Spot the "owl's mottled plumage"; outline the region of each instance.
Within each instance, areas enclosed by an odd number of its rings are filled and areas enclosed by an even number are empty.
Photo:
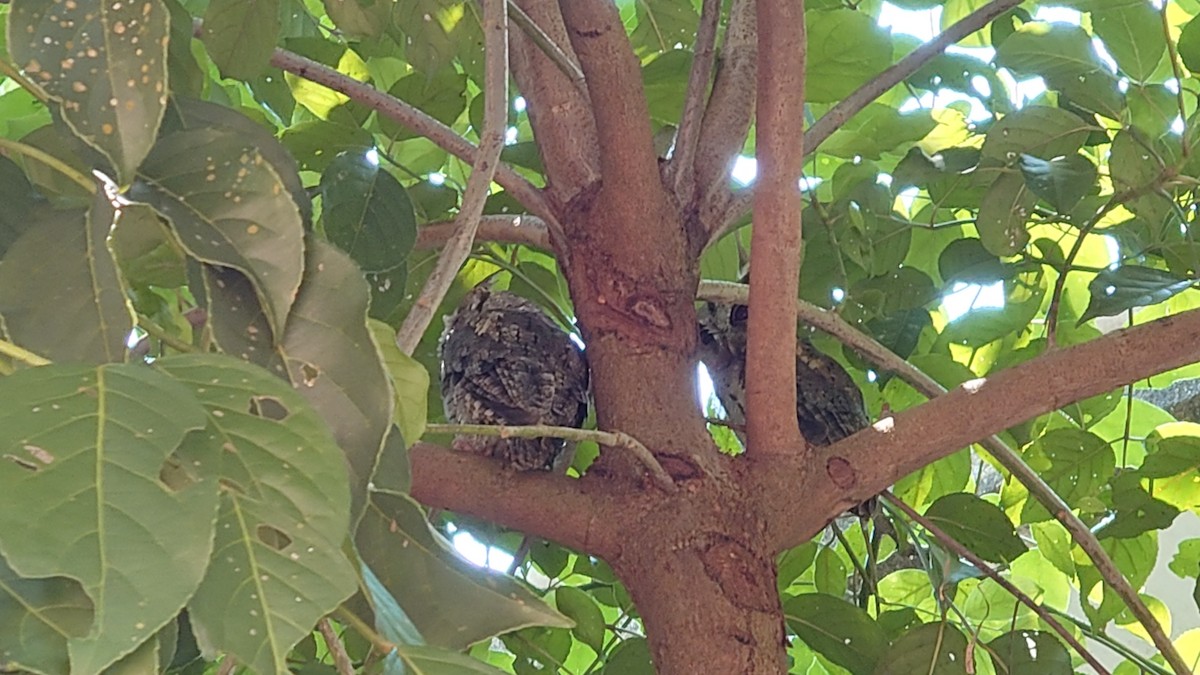
[[[464,424],[581,426],[587,414],[588,392],[588,368],[581,348],[535,304],[514,294],[479,286],[466,295],[456,312],[447,317],[439,348],[441,363],[441,388],[446,418],[452,423]],[[563,440],[550,438],[508,438],[459,436],[454,447],[500,459],[515,470],[550,470],[564,446]]]
[[[851,377],[837,361],[816,349],[808,340],[799,337],[796,348],[797,419],[801,433],[808,442],[818,446],[829,445],[869,426],[862,394]],[[712,378],[716,394],[732,423],[739,425],[745,424],[747,332],[747,306],[706,303],[698,311],[699,327],[699,352]]]

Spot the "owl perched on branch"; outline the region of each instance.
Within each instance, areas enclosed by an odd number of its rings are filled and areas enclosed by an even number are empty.
[[[807,339],[799,338],[796,347],[797,419],[801,433],[808,442],[818,446],[829,445],[867,427],[869,422],[861,392],[850,376],[837,361],[816,349]],[[747,333],[748,306],[706,303],[698,311],[699,329],[699,353],[711,376],[716,394],[732,423],[740,426],[745,424]],[[868,514],[873,503],[867,503],[854,510],[859,515]]]
[[[439,343],[442,397],[447,420],[457,424],[582,426],[588,410],[588,369],[582,350],[540,307],[518,295],[481,285],[466,295],[457,310],[445,319],[445,327]],[[506,438],[475,436],[458,436],[453,447],[497,458],[515,470],[549,470],[565,446],[563,440],[552,438]]]

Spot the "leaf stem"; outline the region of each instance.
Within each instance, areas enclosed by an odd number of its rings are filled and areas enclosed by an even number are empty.
[[[58,158],[36,147],[23,143],[0,137],[0,150],[7,150],[11,152],[34,160],[58,172],[82,187],[90,194],[95,194],[97,189],[94,181]]]
[[[34,353],[7,341],[0,340],[0,354],[4,355],[16,360],[32,366],[38,366],[49,365],[51,361]]]

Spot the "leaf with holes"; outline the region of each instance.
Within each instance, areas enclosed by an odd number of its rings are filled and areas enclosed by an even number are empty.
[[[513,579],[476,567],[459,557],[442,537],[430,529],[419,506],[405,495],[373,492],[365,514],[355,534],[355,543],[361,557],[413,621],[429,644],[452,649],[462,649],[482,639],[530,626],[571,627],[572,621],[547,605]],[[447,603],[445,598],[455,598],[455,602]]]
[[[397,180],[362,153],[347,152],[338,156],[322,176],[320,187],[323,200],[322,221],[327,238],[353,258],[364,271],[377,272],[391,269],[403,264],[415,242],[416,228],[414,210],[406,193]]]
[[[9,49],[15,63],[59,105],[63,118],[78,136],[110,160],[122,185],[132,180],[135,170],[150,151],[167,103],[167,53],[169,13],[159,0],[142,0],[138,2],[62,2],[58,0],[19,0],[13,3],[9,20]]]
[[[130,189],[131,198],[151,204],[169,219],[180,241],[190,255],[204,262],[233,268],[250,277],[275,335],[279,335],[298,288],[303,270],[304,240],[300,213],[277,172],[244,136],[223,130],[204,128],[173,133],[160,140],[139,172],[139,179]]]
[[[811,593],[785,599],[784,610],[787,624],[810,648],[853,673],[872,673],[888,645],[888,639],[882,628],[864,610],[836,597],[819,593]]]
[[[151,637],[176,615],[201,582],[212,547],[212,530],[217,504],[217,483],[203,472],[218,461],[219,446],[204,431],[208,417],[187,388],[144,365],[115,364],[99,366],[53,365],[21,371],[0,379],[0,552],[15,572],[25,578],[66,576],[78,581],[94,605],[94,621],[87,635],[67,638],[71,672],[99,672]],[[31,523],[37,523],[38,537],[28,536]]]
[[[39,211],[32,226],[10,248],[0,265],[0,312],[11,338],[52,360],[92,363],[124,361],[125,343],[134,322],[114,260],[106,244],[114,217],[114,208],[101,187],[89,210]]]
[[[1081,499],[1095,497],[1113,474],[1116,462],[1113,450],[1106,441],[1094,434],[1080,430],[1067,428],[1052,430],[1033,442],[1025,452],[1027,461],[1038,471],[1050,486],[1070,505],[1078,505]],[[1027,523],[1048,520],[1051,516],[1040,503],[1029,499],[1022,510],[1021,522]]]
[[[1002,634],[987,643],[987,651],[1000,665],[999,671],[1013,675],[1071,675],[1075,672],[1072,666],[1071,656],[1061,642],[1051,633],[1040,631],[1021,630]]]
[[[21,578],[0,558],[0,654],[4,655],[6,667],[24,669],[49,675],[66,675],[71,671],[67,656],[67,642],[69,638],[81,638],[87,635],[94,616],[92,603],[78,582],[64,577],[29,579]]]
[[[158,360],[156,367],[193,391],[205,411],[223,452],[218,478],[223,487],[214,548],[207,574],[188,606],[192,622],[200,629],[207,647],[235,655],[240,662],[259,673],[285,672],[287,652],[325,615],[353,593],[357,583],[354,569],[341,549],[349,524],[349,497],[343,456],[321,418],[287,383],[254,366],[223,355],[181,355]]]
[[[944,496],[935,501],[926,511],[925,516],[957,541],[964,545],[985,560],[992,562],[1010,562],[1026,551],[1026,547],[1016,533],[1012,523],[1000,508],[970,493],[956,493]]]
[[[266,68],[274,49],[281,27],[280,21],[279,0],[211,0],[204,15],[204,31],[203,40],[211,57],[223,76],[240,79],[251,79],[261,74]]]
[[[1053,157],[1070,155],[1078,151],[1088,136],[1090,126],[1078,116],[1058,108],[1043,106],[1028,106],[1002,118],[988,129],[981,151],[982,157],[998,160],[1002,163],[1010,165],[1019,159],[1020,154],[1027,153],[1042,157]]]
[[[1194,280],[1179,277],[1164,270],[1134,265],[1123,265],[1114,269],[1103,269],[1089,284],[1090,300],[1087,309],[1077,323],[1081,324],[1095,317],[1115,315],[1132,308],[1153,305],[1164,301],[1192,287]]]
[[[984,248],[990,253],[997,256],[1013,255],[1028,243],[1030,236],[1026,226],[1036,199],[1020,175],[1006,173],[998,176],[985,193],[980,203],[976,225]]]
[[[1048,161],[1026,154],[1021,154],[1019,166],[1028,187],[1037,195],[1051,204],[1061,213],[1069,213],[1096,184],[1097,170],[1090,160],[1080,154],[1058,157]]]

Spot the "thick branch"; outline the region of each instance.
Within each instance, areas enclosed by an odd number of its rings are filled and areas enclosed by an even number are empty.
[[[896,63],[862,86],[827,112],[808,130],[806,143],[809,153],[814,152],[820,144],[847,121],[884,93],[910,76],[951,45],[979,30],[989,22],[1018,4],[1021,0],[994,0],[954,24],[930,41],[923,44]],[[752,204],[752,192],[758,190],[742,190],[732,198],[724,224],[713,233],[710,242],[720,238],[728,226],[744,217],[749,211]]]
[[[549,234],[544,221],[534,216],[484,215],[480,220],[476,235],[476,241],[487,241],[508,244],[521,244],[548,251],[552,249]],[[441,221],[418,227],[415,248],[420,249],[433,249],[443,247],[455,230],[454,221]]]
[[[686,203],[692,194],[695,177],[694,159],[714,66],[715,46],[717,27],[721,12],[721,0],[704,0],[693,50],[693,59],[686,91],[684,107],[668,169],[669,181],[681,203]]]
[[[526,35],[519,33],[513,35],[513,73],[521,93],[528,102],[527,110],[546,171],[547,191],[557,204],[566,204],[581,190],[599,179],[599,168],[596,158],[597,138],[586,91],[581,91],[573,80]],[[574,64],[576,58],[569,41],[556,0],[519,0],[519,5],[530,18]]]
[[[413,106],[315,61],[282,49],[276,49],[271,59],[273,66],[336,91],[425,137],[450,154],[466,162],[473,162],[477,159],[478,149],[451,129]],[[501,164],[496,169],[495,180],[529,211],[553,224],[557,224],[554,214],[540,190],[509,166]]]
[[[812,533],[797,531],[789,525],[817,501],[830,503],[829,517],[876,494],[901,477],[951,453],[1026,420],[1145,377],[1200,360],[1200,310],[1193,310],[1106,335],[1089,342],[1046,354],[996,374],[972,380],[931,401],[882,420],[867,429],[830,446],[816,450],[818,470],[802,504],[789,499],[780,505],[781,544],[798,541]],[[759,474],[765,481],[786,481],[787,472],[778,465]],[[793,481],[770,488],[778,494],[795,494],[796,486]]]
[[[507,0],[483,0],[483,29],[485,37],[485,103],[483,124],[479,132],[480,144],[459,212],[455,219],[455,229],[396,336],[396,342],[403,353],[411,355],[416,348],[462,265],[469,256],[504,145],[508,92],[508,43]]]
[[[572,83],[581,94],[586,96],[586,85],[583,74],[574,60],[544,31],[517,4],[510,2],[508,6],[509,17],[522,30],[523,34],[530,38]]]
[[[620,487],[611,483],[598,484],[587,477],[577,480],[548,472],[515,472],[501,469],[494,460],[478,455],[456,451],[420,441],[409,450],[412,469],[412,496],[424,505],[477,517],[526,533],[555,541],[579,551],[607,559],[617,556],[621,547],[615,528],[622,518],[622,512],[639,498],[633,493],[622,494]]]
[[[757,49],[754,0],[734,0],[720,55],[720,65],[704,117],[695,160],[695,198],[699,225],[706,231],[712,231],[722,224],[730,197],[729,180],[734,161],[742,149],[754,114]]]
[[[759,39],[756,116],[759,181],[754,203],[755,223],[750,244],[754,262],[751,267],[746,375],[746,417],[748,452],[752,455],[803,446],[796,419],[795,298],[799,275],[801,233],[799,180],[803,155],[803,124],[806,35],[803,2],[796,0],[757,0],[757,28]]]
[[[606,190],[621,194],[634,195],[645,191],[645,185],[658,183],[660,179],[642,82],[640,65],[632,50],[615,4],[607,0],[560,0],[560,7],[569,38],[578,57],[587,82],[598,137],[604,140],[598,147],[602,180]]]

